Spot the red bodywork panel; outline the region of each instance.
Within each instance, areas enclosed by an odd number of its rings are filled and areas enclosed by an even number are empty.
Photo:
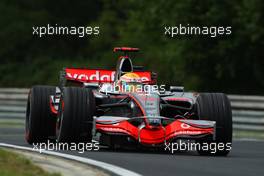
[[[114,70],[98,69],[89,69],[71,68],[67,68],[65,69],[66,75],[66,79],[69,80],[81,82],[90,83],[112,83],[114,80],[115,72]],[[143,82],[151,82],[151,72],[147,71],[136,71],[133,73],[135,73],[141,78]]]
[[[151,145],[156,144],[160,144],[173,138],[174,138],[185,135],[189,136],[196,135],[201,135],[205,134],[212,135],[214,134],[214,129],[213,127],[209,128],[201,128],[192,126],[179,120],[175,120],[175,121],[171,123],[163,128],[162,127],[156,128],[147,128],[139,129],[138,127],[134,126],[127,121],[122,121],[118,123],[110,124],[104,124],[96,123],[96,128],[99,132],[108,133],[117,133],[126,134],[132,137],[136,140],[139,140],[139,136],[140,138],[140,143],[145,144]],[[140,134],[139,131],[140,130]]]

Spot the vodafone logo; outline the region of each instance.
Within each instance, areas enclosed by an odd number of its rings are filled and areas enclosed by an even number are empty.
[[[95,71],[95,73],[93,74],[81,73],[83,74],[73,73],[66,72],[68,73],[66,73],[68,78],[80,80],[85,81],[103,81],[110,82],[114,81],[114,76],[115,72],[111,72],[110,74],[101,74],[100,71]]]
[[[104,127],[99,129],[101,129],[101,130],[113,132],[117,132],[126,133],[126,130],[125,130],[118,128]]]
[[[111,70],[101,70],[85,69],[71,68],[67,68],[65,69],[66,73],[66,78],[73,80],[75,80],[85,82],[101,82],[106,83],[113,82],[114,80],[115,75],[115,71]],[[151,73],[149,72],[136,72],[136,73],[142,81],[150,81],[151,79]]]
[[[181,128],[186,129],[190,128],[190,125],[183,123],[181,124]]]

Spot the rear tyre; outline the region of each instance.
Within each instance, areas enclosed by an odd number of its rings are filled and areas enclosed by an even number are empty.
[[[54,137],[56,134],[56,116],[53,115],[50,109],[50,95],[54,95],[55,94],[55,90],[56,88],[52,86],[34,86],[30,91],[28,97],[26,115],[25,140],[30,144],[34,143],[45,142],[50,138]]]
[[[201,93],[197,99],[197,112],[200,120],[208,120],[215,121],[216,123],[216,133],[215,140],[211,139],[207,139],[200,141],[202,145],[204,143],[210,145],[211,150],[205,147],[204,149],[202,148],[201,147],[199,151],[198,149],[198,153],[202,155],[212,155],[225,156],[230,152],[232,143],[232,113],[231,109],[230,102],[226,95],[221,93]]]
[[[61,102],[59,110],[59,120],[57,128],[58,132],[57,137],[58,142],[64,142],[68,143],[75,142],[73,143],[86,142],[91,142],[92,138],[93,120],[95,109],[95,99],[92,90],[86,88],[70,87],[65,87],[63,91]]]

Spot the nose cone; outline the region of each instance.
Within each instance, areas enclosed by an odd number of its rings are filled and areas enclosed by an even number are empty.
[[[147,125],[145,126],[148,128],[161,128],[161,119],[159,118],[148,118],[146,121]]]
[[[140,129],[139,130],[139,142],[143,144],[160,144],[165,142],[166,138],[166,132],[164,128],[161,125],[157,126],[149,125],[144,128]]]

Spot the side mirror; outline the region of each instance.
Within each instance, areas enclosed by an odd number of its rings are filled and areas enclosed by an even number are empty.
[[[170,91],[173,92],[184,92],[184,87],[180,86],[170,86]]]

